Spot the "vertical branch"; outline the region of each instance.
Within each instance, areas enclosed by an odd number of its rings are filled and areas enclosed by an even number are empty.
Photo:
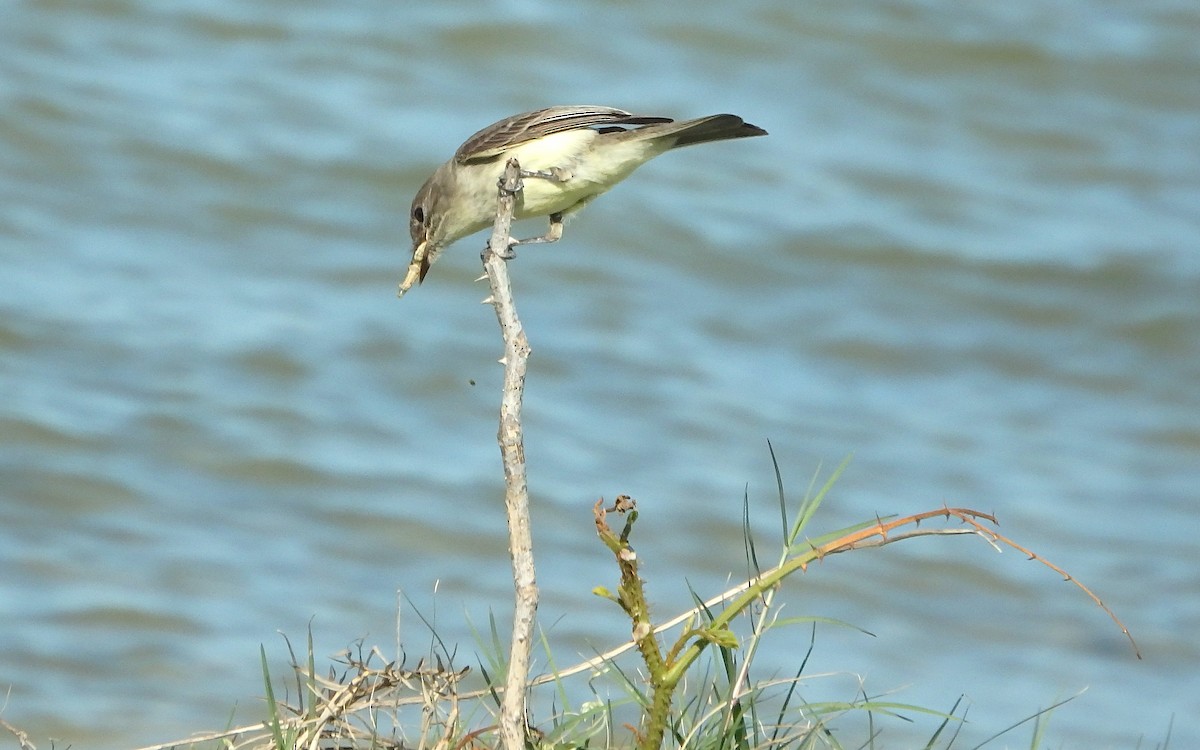
[[[509,159],[499,189],[497,214],[489,244],[482,257],[492,294],[485,302],[494,305],[504,340],[504,377],[498,437],[505,475],[505,498],[515,590],[515,603],[511,647],[500,719],[501,740],[505,750],[523,750],[525,741],[528,676],[538,598],[532,551],[532,543],[521,414],[526,364],[530,349],[516,312],[504,255],[512,242],[510,230],[516,196],[522,188],[520,169],[517,159]]]

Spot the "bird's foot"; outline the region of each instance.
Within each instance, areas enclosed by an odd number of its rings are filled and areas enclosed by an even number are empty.
[[[523,241],[514,241],[504,249],[495,251],[496,256],[505,261],[509,261],[516,258],[515,246]],[[485,259],[491,249],[490,242],[485,247],[480,256]]]
[[[544,179],[552,182],[563,183],[569,180],[574,175],[569,171],[556,166],[548,170],[521,170],[519,175],[523,178],[531,178]]]
[[[560,212],[549,215],[550,226],[546,235],[525,239],[516,240],[509,249],[512,253],[512,246],[519,245],[551,243],[556,242],[562,237],[563,231],[563,214]]]

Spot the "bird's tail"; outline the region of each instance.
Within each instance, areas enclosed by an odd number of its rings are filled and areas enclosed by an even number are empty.
[[[718,114],[686,121],[646,126],[641,131],[662,129],[663,134],[670,133],[675,137],[674,148],[720,140],[767,135],[767,131],[744,121],[741,117],[731,114]]]

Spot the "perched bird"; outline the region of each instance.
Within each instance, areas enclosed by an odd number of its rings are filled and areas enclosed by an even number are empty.
[[[494,223],[498,182],[509,159],[516,157],[526,178],[513,212],[516,219],[549,216],[550,226],[547,235],[513,243],[522,244],[557,241],[562,235],[564,214],[575,212],[632,173],[639,166],[672,148],[735,138],[766,135],[766,131],[731,114],[719,114],[678,122],[662,116],[638,116],[619,109],[597,106],[557,106],[509,117],[474,134],[425,182],[412,202],[410,221],[413,253],[408,272],[398,288],[399,296],[424,279],[443,248]]]

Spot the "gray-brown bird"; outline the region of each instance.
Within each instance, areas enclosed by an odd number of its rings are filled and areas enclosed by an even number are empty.
[[[721,140],[766,135],[766,131],[731,114],[719,114],[678,122],[662,116],[638,116],[619,109],[597,106],[557,106],[506,118],[474,134],[426,181],[412,202],[410,220],[413,254],[407,274],[398,289],[399,296],[424,279],[443,248],[492,224],[496,214],[497,184],[509,159],[515,157],[528,177],[515,205],[515,219],[549,216],[550,228],[546,235],[513,244],[557,241],[562,235],[564,215],[574,212],[627,177],[640,165],[673,148]]]

